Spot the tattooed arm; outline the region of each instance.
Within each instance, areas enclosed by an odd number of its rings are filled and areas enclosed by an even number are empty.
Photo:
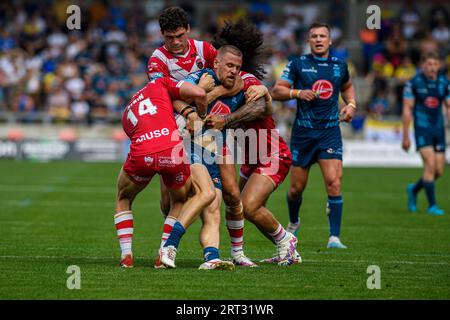
[[[206,127],[215,129],[222,130],[226,127],[231,126],[239,122],[247,122],[256,120],[265,116],[266,107],[266,103],[264,98],[259,98],[258,100],[247,103],[234,112],[228,115],[209,115],[205,120]]]

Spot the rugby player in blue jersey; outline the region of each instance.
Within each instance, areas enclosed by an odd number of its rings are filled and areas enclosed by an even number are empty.
[[[291,181],[287,196],[289,215],[288,231],[297,234],[300,222],[299,217],[299,210],[302,203],[302,194],[306,187],[310,167],[317,161],[322,172],[328,196],[326,209],[330,227],[327,248],[346,248],[339,239],[343,208],[343,203],[341,189],[341,180],[343,171],[342,162],[342,139],[339,125],[340,121],[350,122],[355,114],[356,106],[354,89],[350,79],[347,65],[344,61],[330,56],[329,49],[332,42],[330,36],[330,28],[327,24],[313,23],[308,30],[308,41],[312,54],[302,55],[291,60],[287,65],[280,79],[277,80],[271,92],[274,100],[282,100],[297,99],[297,112],[291,135],[291,150],[293,161],[291,172]],[[346,105],[339,110],[338,100],[340,93]]]
[[[444,74],[439,74],[440,64],[438,56],[434,53],[429,53],[422,58],[422,71],[420,72],[406,84],[404,89],[403,110],[403,134],[402,147],[405,151],[409,150],[411,143],[409,136],[409,128],[413,117],[414,119],[414,131],[416,146],[423,160],[423,173],[420,179],[414,184],[409,184],[407,188],[408,198],[408,208],[410,212],[417,212],[417,194],[423,188],[425,191],[428,201],[428,206],[427,213],[434,215],[441,215],[445,212],[436,204],[435,189],[435,181],[443,174],[445,165],[445,146],[446,148],[445,136],[444,117],[442,108],[442,104],[445,103],[447,108],[447,115],[450,120],[450,85],[449,81]]]

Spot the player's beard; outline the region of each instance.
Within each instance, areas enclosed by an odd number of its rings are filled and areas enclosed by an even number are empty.
[[[222,83],[223,86],[228,89],[232,88],[235,84],[236,80],[236,78],[234,78],[232,79],[227,77]]]

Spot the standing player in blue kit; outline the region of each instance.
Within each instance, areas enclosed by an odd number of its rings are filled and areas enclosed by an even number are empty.
[[[291,135],[291,149],[293,161],[291,172],[291,181],[287,196],[289,215],[288,231],[297,234],[300,222],[299,217],[299,210],[302,203],[302,194],[306,186],[311,165],[318,162],[323,175],[328,196],[327,209],[329,224],[329,233],[328,248],[346,248],[339,239],[343,207],[341,188],[342,169],[342,139],[339,125],[340,121],[350,122],[354,115],[356,108],[354,88],[350,79],[347,65],[344,61],[330,56],[329,50],[331,43],[329,26],[325,24],[313,23],[308,30],[308,40],[312,54],[303,55],[295,58],[288,63],[280,79],[278,79],[272,91],[273,100],[282,100],[297,99],[297,112]],[[340,93],[346,105],[339,111],[338,103]]]
[[[411,212],[417,212],[417,194],[423,188],[426,194],[428,202],[428,206],[427,213],[434,215],[443,215],[444,211],[437,205],[435,195],[435,181],[443,174],[445,165],[445,151],[446,147],[445,136],[444,119],[442,105],[445,102],[447,109],[447,115],[450,120],[450,84],[447,78],[443,74],[439,74],[440,64],[438,56],[434,53],[430,53],[422,58],[422,72],[420,72],[405,85],[404,93],[403,112],[403,136],[402,147],[405,151],[409,150],[411,144],[409,136],[409,128],[412,118],[414,118],[414,132],[416,143],[416,147],[422,158],[424,166],[424,170],[420,179],[414,184],[409,184],[407,188],[408,198],[408,210]]]

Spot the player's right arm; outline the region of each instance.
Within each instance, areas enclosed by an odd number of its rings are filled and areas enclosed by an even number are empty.
[[[164,81],[166,86],[173,101],[173,109],[186,119],[186,129],[190,131],[191,133],[201,128],[195,124],[201,123],[201,120],[196,112],[193,107],[191,107],[187,101],[191,101],[197,98],[204,98],[206,95],[204,89],[194,84],[190,83],[186,81],[182,81],[178,82],[169,78],[165,78],[161,81]]]
[[[315,100],[316,96],[312,90],[308,89],[304,89],[298,88],[294,89],[293,86],[296,81],[297,77],[297,72],[296,63],[295,65],[291,60],[286,66],[280,79],[277,80],[274,86],[271,91],[272,99],[282,101],[290,100],[295,98],[303,100],[310,101]]]
[[[412,83],[408,82],[405,86],[403,96],[403,102],[402,121],[403,131],[402,146],[403,150],[408,151],[410,147],[411,143],[409,136],[409,128],[412,121],[412,112],[415,103],[415,99],[412,88]]]
[[[167,65],[162,61],[154,55],[152,55],[149,60],[148,63],[147,70],[147,74],[149,81],[164,77],[170,77],[170,73]]]
[[[450,81],[448,81],[447,86],[447,94],[444,100],[444,106],[446,107],[445,109],[448,122],[449,127],[450,125]]]

